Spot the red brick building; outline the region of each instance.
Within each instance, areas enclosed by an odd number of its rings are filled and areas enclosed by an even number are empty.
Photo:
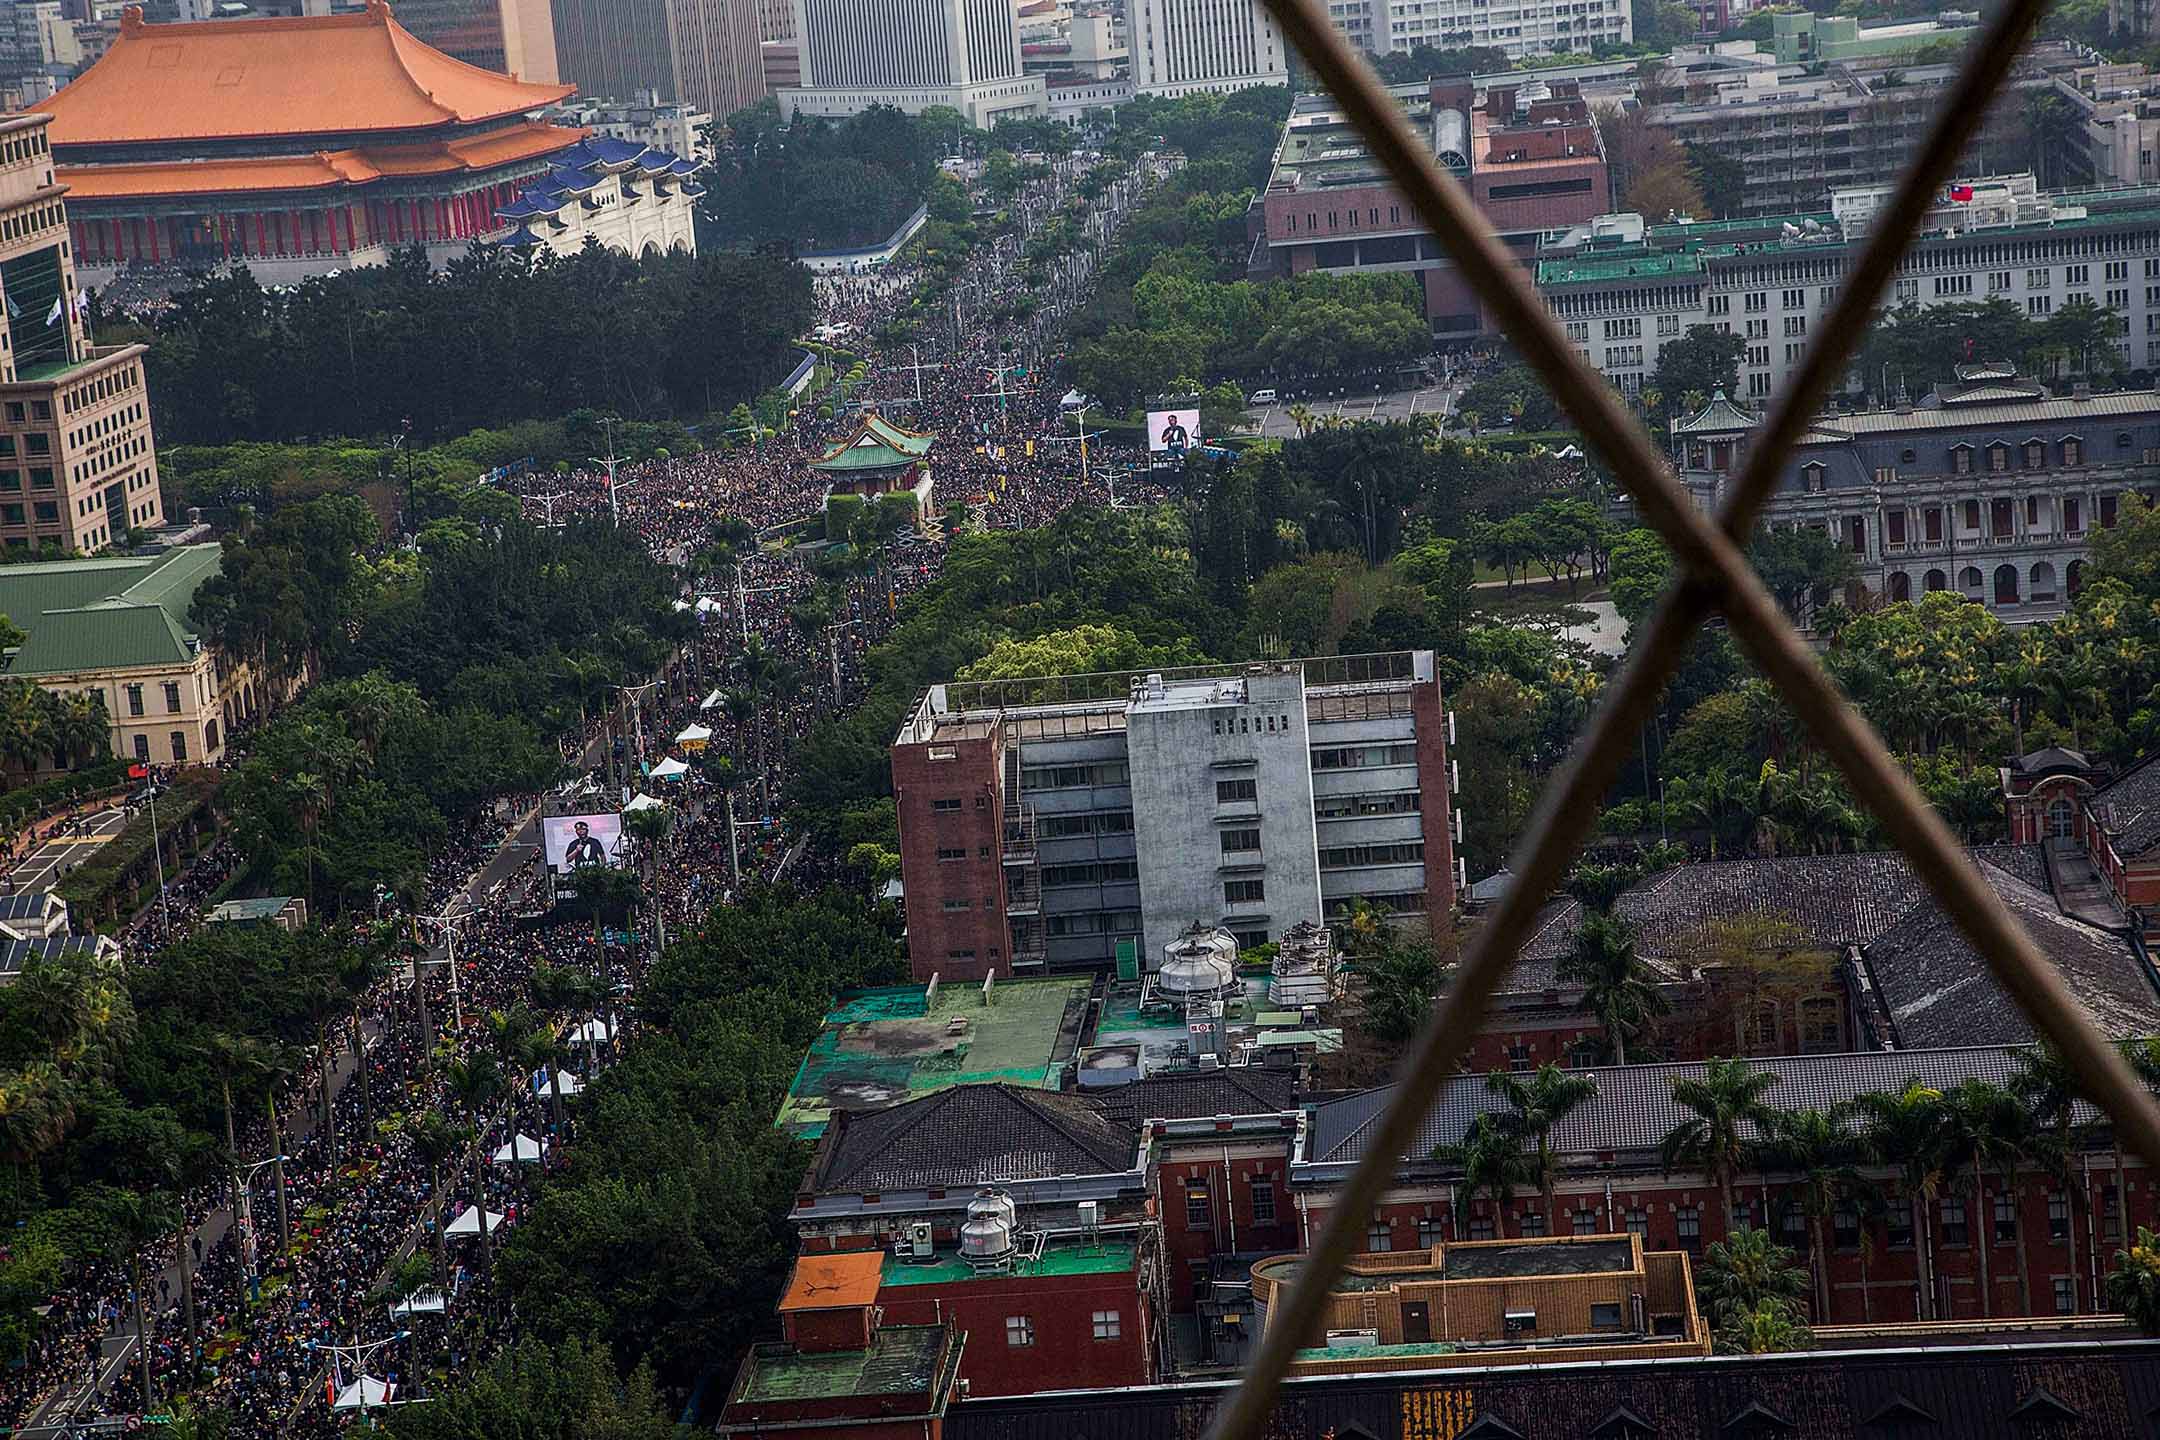
[[[1469,337],[1484,327],[1479,300],[1364,147],[1334,100],[1321,94],[1297,97],[1266,191],[1248,218],[1256,242],[1254,267],[1270,274],[1293,275],[1316,271],[1414,273],[1423,288],[1426,314],[1438,338]],[[1424,131],[1440,164],[1462,183],[1503,242],[1531,265],[1539,233],[1580,223],[1611,209],[1609,174],[1596,122],[1575,81],[1494,86],[1479,95],[1469,77],[1439,77],[1418,86],[1393,87],[1414,126]]]
[[[2059,799],[2075,801],[2072,831],[2097,881],[2097,886],[2122,925],[2135,927],[2148,941],[2160,939],[2160,763],[2147,759],[2098,789],[2066,789]],[[2048,812],[2051,825],[2061,823],[2064,806],[2056,802]],[[2051,829],[2051,840],[2061,838]]]

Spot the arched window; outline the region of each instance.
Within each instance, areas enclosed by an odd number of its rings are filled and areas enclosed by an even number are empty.
[[[1999,605],[2015,604],[2019,602],[2019,583],[2017,570],[2014,566],[2006,564],[1996,567],[1993,579],[1993,602]]]
[[[2043,442],[2038,439],[2031,439],[2024,443],[2024,466],[2028,469],[2040,468],[2045,465],[2046,448]]]
[[[1987,467],[1990,472],[2004,472],[2009,469],[2010,451],[2008,445],[1999,441],[1990,444],[1987,448]]]
[[[1984,578],[1978,567],[1968,566],[1961,570],[1959,578],[1960,589],[1966,598],[1976,602],[1985,599]]]
[[[2082,439],[2076,435],[2062,438],[2060,445],[2061,464],[2065,466],[2077,466],[2082,464]]]
[[[2082,580],[2082,560],[2073,560],[2068,565],[2066,571],[2066,586],[2068,594],[2073,597],[2080,592]]]
[[[1911,587],[1910,578],[1905,572],[1893,571],[1888,575],[1888,595],[1892,602],[1904,602],[1911,600]]]
[[[1948,586],[1947,576],[1941,569],[1931,569],[1926,572],[1923,581],[1924,590],[1931,593],[1946,590]]]
[[[2073,837],[2075,828],[2075,806],[2067,796],[2059,795],[2048,803],[2046,814],[2048,835],[2053,838],[2068,839]]]
[[[2034,602],[2052,601],[2057,598],[2057,579],[2055,570],[2051,563],[2043,561],[2033,566],[2029,576],[2028,587],[2030,597]]]

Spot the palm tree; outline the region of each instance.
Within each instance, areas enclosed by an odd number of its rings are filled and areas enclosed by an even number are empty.
[[[91,1208],[100,1234],[99,1247],[109,1259],[124,1261],[130,1275],[137,1340],[135,1355],[140,1367],[142,1408],[146,1413],[154,1408],[151,1344],[145,1309],[145,1284],[142,1265],[143,1250],[184,1224],[184,1208],[169,1192],[101,1188],[96,1193]]]
[[[1660,1143],[1665,1173],[1687,1167],[1708,1172],[1718,1185],[1722,1203],[1721,1226],[1730,1228],[1734,1212],[1734,1179],[1745,1163],[1751,1141],[1744,1129],[1751,1128],[1760,1135],[1773,1127],[1772,1113],[1761,1097],[1779,1081],[1777,1074],[1756,1070],[1744,1059],[1712,1059],[1700,1076],[1675,1077],[1672,1083],[1673,1099],[1695,1117],[1673,1126]]]
[[[516,1053],[521,1069],[529,1075],[543,1068],[548,1070],[552,1120],[557,1136],[562,1135],[564,1123],[561,1084],[561,1067],[566,1055],[566,1047],[553,1030],[545,1025],[536,1025],[520,1039]]]
[[[1925,1213],[1939,1193],[1944,1179],[1943,1094],[1913,1079],[1899,1092],[1864,1092],[1852,1101],[1874,1160],[1899,1169],[1911,1218],[1920,1274],[1921,1318],[1932,1319],[1937,1308],[1931,1238]]]
[[[1712,1321],[1721,1324],[1754,1311],[1768,1301],[1789,1313],[1794,1312],[1811,1287],[1792,1250],[1777,1242],[1769,1230],[1743,1226],[1706,1248],[1703,1264],[1698,1273],[1698,1287]]]
[[[371,1297],[376,1303],[395,1308],[436,1287],[438,1283],[426,1258],[418,1253],[407,1255],[392,1265]],[[419,1330],[419,1314],[407,1314],[404,1321],[416,1338]],[[414,1360],[410,1368],[416,1376],[420,1369],[417,1352],[419,1348],[416,1339]]]
[[[476,1142],[473,1148],[476,1218],[480,1238],[483,1272],[492,1276],[492,1243],[488,1224],[485,1126],[482,1113],[498,1100],[504,1089],[503,1076],[493,1058],[484,1054],[474,1054],[453,1060],[445,1067],[445,1081],[452,1096],[469,1117],[476,1135]]]
[[[1778,1353],[1810,1348],[1814,1342],[1812,1333],[1788,1308],[1771,1301],[1765,1301],[1753,1309],[1735,1315],[1719,1328],[1716,1338],[1718,1348],[1725,1353],[1752,1354]]]
[[[2151,1230],[2141,1226],[2132,1245],[2116,1253],[2114,1265],[2105,1282],[2109,1303],[2130,1318],[2148,1336],[2160,1334],[2160,1238]]]
[[[1774,1112],[1769,1133],[1762,1145],[1761,1165],[1772,1172],[1794,1176],[1797,1201],[1808,1220],[1817,1323],[1827,1323],[1830,1316],[1829,1272],[1830,1254],[1825,1235],[1826,1221],[1858,1178],[1854,1165],[1859,1156],[1859,1144],[1848,1127],[1844,1108],[1834,1105],[1827,1109],[1808,1107]]]
[[[450,1217],[443,1182],[443,1164],[458,1154],[461,1146],[472,1143],[472,1137],[439,1114],[431,1113],[421,1117],[410,1129],[410,1139],[415,1156],[428,1167],[430,1178],[430,1195],[441,1202],[441,1214],[435,1229],[438,1275],[446,1278],[449,1273],[446,1247],[445,1228]]]
[[[2027,1112],[2016,1096],[2005,1088],[1983,1080],[1968,1079],[1944,1094],[1942,1105],[1942,1137],[1946,1185],[1962,1170],[1969,1170],[1971,1192],[1969,1230],[1978,1258],[1983,1316],[1994,1314],[1990,1255],[1994,1242],[1992,1215],[1985,1205],[1984,1180],[1991,1168],[2004,1182],[2003,1194],[2015,1196],[2015,1171],[2030,1150]],[[2023,1227],[2014,1226],[2019,1247],[2020,1313],[2031,1313],[2030,1283],[2024,1272]]]
[[[1598,1094],[1594,1075],[1571,1074],[1548,1062],[1526,1079],[1510,1072],[1492,1071],[1486,1078],[1486,1092],[1504,1101],[1510,1108],[1494,1118],[1499,1129],[1519,1142],[1532,1143],[1531,1179],[1543,1193],[1549,1235],[1560,1233],[1554,1193],[1559,1168],[1554,1159],[1550,1143],[1552,1130],[1575,1109]]]
[[[2008,1088],[2026,1105],[2033,1128],[2028,1140],[2030,1156],[2062,1186],[2066,1199],[2067,1266],[2072,1285],[2073,1313],[2081,1312],[2077,1236],[2079,1217],[2087,1202],[2073,1158],[2083,1146],[2083,1128],[2073,1123],[2073,1112],[2080,1095],[2080,1082],[2059,1051],[2045,1041],[2022,1051]]]
[[[1533,1181],[1519,1138],[1504,1131],[1491,1114],[1481,1114],[1474,1120],[1463,1141],[1456,1145],[1437,1147],[1433,1158],[1462,1170],[1462,1187],[1466,1200],[1473,1203],[1480,1194],[1488,1196],[1494,1205],[1496,1237],[1506,1238],[1506,1208],[1517,1188]],[[1457,1238],[1461,1238],[1461,1225],[1458,1219]]]
[[[1581,1007],[1595,1015],[1604,1028],[1618,1065],[1627,1065],[1627,1036],[1641,1033],[1651,1016],[1664,1014],[1670,1008],[1653,972],[1639,959],[1630,925],[1611,915],[1585,911],[1569,952],[1561,957],[1556,968],[1557,978],[1564,984],[1582,988]]]
[[[66,696],[62,701],[53,725],[55,745],[70,765],[108,749],[111,733],[111,723],[105,708],[103,691],[89,690]]]
[[[723,753],[709,743],[699,759],[698,769],[702,778],[722,795],[726,822],[731,886],[738,891],[741,887],[740,861],[736,843],[735,793],[745,779],[733,758]]]

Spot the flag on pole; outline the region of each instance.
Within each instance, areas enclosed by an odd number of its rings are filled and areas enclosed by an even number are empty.
[[[58,322],[64,312],[65,306],[64,297],[56,296],[45,321],[45,326],[49,328]]]

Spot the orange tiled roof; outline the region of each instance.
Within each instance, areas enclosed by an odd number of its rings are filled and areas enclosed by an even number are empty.
[[[370,0],[364,13],[147,26],[138,7],[129,7],[112,48],[70,85],[31,109],[53,116],[47,133],[55,146],[87,145],[419,130],[535,111],[573,94],[573,86],[532,84],[455,60],[419,41],[395,22],[384,0]]]
[[[458,173],[544,156],[574,145],[587,131],[532,122],[507,131],[438,145],[320,151],[307,156],[250,158],[203,162],[159,162],[58,167],[56,178],[76,200],[311,190],[342,185],[363,185],[383,177]]]
[[[847,1308],[874,1304],[881,1283],[883,1260],[882,1251],[866,1251],[799,1255],[786,1291],[778,1306],[779,1312]]]

